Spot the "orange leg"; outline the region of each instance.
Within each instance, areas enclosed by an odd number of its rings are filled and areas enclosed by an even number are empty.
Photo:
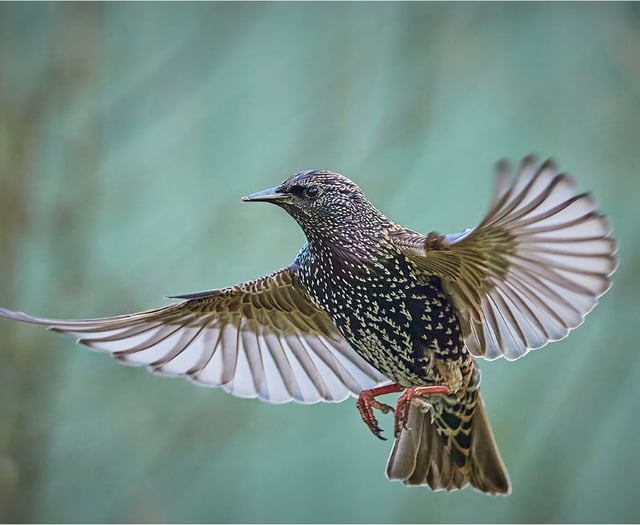
[[[448,386],[444,385],[434,385],[432,386],[420,386],[407,388],[404,392],[398,399],[395,414],[394,432],[397,439],[407,422],[410,406],[414,399],[434,395],[449,395],[450,391]]]
[[[373,413],[374,408],[386,413],[393,411],[392,407],[386,404],[380,402],[375,399],[376,396],[392,393],[402,392],[404,388],[397,384],[390,384],[371,389],[363,390],[359,395],[356,405],[363,420],[373,434],[382,440],[387,439],[381,436],[382,429],[378,425],[378,423]]]

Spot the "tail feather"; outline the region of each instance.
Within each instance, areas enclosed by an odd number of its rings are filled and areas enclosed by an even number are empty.
[[[481,398],[475,410],[473,421],[473,432],[471,448],[471,472],[470,481],[471,485],[483,492],[495,494],[509,494],[511,490],[509,477],[499,453]]]
[[[419,406],[411,406],[406,427],[395,441],[387,466],[387,475],[389,479],[402,481],[408,485],[427,485],[434,490],[453,490],[460,489],[470,484],[479,491],[491,494],[510,494],[510,483],[508,475],[499,454],[481,399],[479,399],[470,417],[468,440],[468,447],[460,447],[459,443],[467,438],[451,440],[444,432],[438,432],[439,425],[433,421],[431,409],[426,412]],[[459,432],[465,432],[462,424]]]

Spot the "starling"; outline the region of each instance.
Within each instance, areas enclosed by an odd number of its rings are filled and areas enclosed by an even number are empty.
[[[514,360],[574,330],[607,289],[616,266],[615,247],[606,219],[595,211],[596,203],[588,193],[576,194],[574,179],[559,172],[551,159],[538,166],[532,155],[524,159],[514,174],[506,161],[497,164],[497,181],[491,209],[478,227],[454,235],[421,234],[396,224],[375,208],[356,184],[340,174],[319,170],[299,172],[274,188],[244,197],[243,201],[266,201],[280,206],[297,221],[308,239],[290,266],[264,277],[232,287],[173,297],[181,301],[162,308],[127,315],[87,320],[56,320],[35,317],[0,308],[0,316],[38,325],[75,336],[84,346],[110,353],[127,365],[145,366],[154,373],[185,376],[198,384],[221,387],[233,395],[276,403],[341,401],[353,394],[362,418],[374,434],[381,435],[373,410],[395,413],[395,439],[387,466],[387,477],[412,485],[427,485],[435,490],[453,490],[469,485],[488,494],[509,494],[510,481],[499,453],[480,397],[477,358]],[[395,408],[376,400],[376,396],[401,391]]]

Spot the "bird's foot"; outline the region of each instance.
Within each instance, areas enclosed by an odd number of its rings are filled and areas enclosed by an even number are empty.
[[[374,417],[373,409],[377,409],[386,414],[394,410],[391,406],[377,401],[374,397],[390,393],[400,392],[404,390],[399,384],[391,384],[362,391],[359,395],[356,405],[362,419],[375,436],[382,440],[386,439],[381,434],[382,430],[378,425],[377,419]]]
[[[395,415],[394,432],[396,439],[400,434],[402,429],[406,428],[406,424],[408,417],[410,406],[414,401],[426,396],[437,395],[446,395],[450,394],[450,388],[446,385],[435,385],[431,386],[420,386],[407,388],[404,392],[398,399],[394,415]]]

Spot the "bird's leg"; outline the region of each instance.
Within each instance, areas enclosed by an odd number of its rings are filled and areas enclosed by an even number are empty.
[[[381,435],[382,430],[379,426],[373,412],[374,408],[386,413],[393,411],[392,407],[386,404],[380,402],[375,399],[376,396],[392,393],[400,392],[405,389],[397,384],[391,384],[364,390],[360,393],[356,404],[362,419],[375,436],[376,435],[379,439],[386,440]]]
[[[398,399],[395,411],[395,421],[394,428],[395,438],[399,437],[400,433],[405,426],[408,418],[409,408],[414,399],[432,395],[450,395],[450,388],[446,385],[435,385],[431,386],[426,386],[408,387]]]

